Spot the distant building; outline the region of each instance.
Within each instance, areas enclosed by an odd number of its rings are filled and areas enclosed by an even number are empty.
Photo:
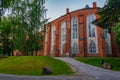
[[[87,4],[85,8],[70,12],[68,8],[66,10],[66,14],[50,22],[50,25],[47,26],[47,30],[45,38],[44,54],[42,55],[57,56],[66,56],[66,53],[69,52],[71,57],[76,57],[93,56],[101,57],[112,56],[119,56],[120,58],[120,50],[114,43],[114,34],[112,33],[113,34],[108,33],[108,30],[106,29],[104,29],[93,24],[92,22],[101,17],[97,14],[100,9],[97,5],[95,1],[93,4],[93,7],[89,7]]]

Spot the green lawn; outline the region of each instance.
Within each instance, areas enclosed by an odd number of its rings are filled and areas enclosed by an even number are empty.
[[[107,63],[111,64],[113,67],[112,71],[113,70],[115,70],[120,71],[120,58],[112,58],[114,57],[106,58],[96,58],[90,57],[86,57],[84,58],[76,58],[76,60],[83,62],[87,64],[94,65],[95,66],[102,67],[102,65],[100,63],[101,60],[103,60]]]
[[[52,69],[53,73],[52,75],[63,75],[68,74],[66,75],[71,74],[73,73],[69,66],[67,65],[66,64],[66,63],[56,59],[50,57],[36,56],[19,56],[17,57],[10,57],[0,60],[0,73],[9,74],[24,75],[35,75],[37,76],[42,75],[42,69],[44,66],[48,66]]]

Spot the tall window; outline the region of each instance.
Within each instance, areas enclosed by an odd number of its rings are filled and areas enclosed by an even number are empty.
[[[66,38],[66,22],[63,22],[61,28],[62,29],[61,34],[61,38],[63,42]]]
[[[105,46],[106,48],[106,52],[107,54],[111,54],[111,40],[110,33],[108,33],[108,29],[104,29],[104,36],[106,44]]]
[[[77,54],[78,52],[78,46],[75,42],[72,47],[72,54]]]
[[[55,27],[52,27],[52,43],[54,43],[55,31]]]
[[[78,38],[78,22],[77,17],[74,17],[72,20],[72,29],[71,27],[72,31],[72,39]]]
[[[54,40],[55,36],[55,26],[52,27],[52,31],[51,42],[51,51],[53,51],[54,42],[55,38]]]
[[[95,37],[96,36],[95,33],[95,25],[91,23],[95,20],[94,14],[93,16],[92,14],[88,16],[88,25],[89,29],[88,27],[89,31],[88,29],[89,33],[88,31],[89,37]]]
[[[88,53],[90,54],[94,54],[98,53],[97,48],[98,50],[97,41],[97,37],[96,33],[97,35],[96,30],[96,26],[93,24],[92,23],[96,18],[94,14],[90,14],[89,16],[88,14],[87,21],[87,27],[88,41]]]
[[[61,53],[62,55],[65,51],[65,47],[66,39],[66,22],[64,22],[66,21],[62,22],[61,27]]]

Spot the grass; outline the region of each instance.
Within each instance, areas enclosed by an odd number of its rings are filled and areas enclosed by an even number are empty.
[[[38,76],[42,75],[42,68],[45,66],[47,66],[51,68],[53,73],[52,75],[60,75],[71,74],[73,73],[69,66],[64,62],[61,61],[50,57],[36,56],[20,56],[16,57],[9,57],[5,59],[0,60],[0,73],[8,74],[23,75],[33,75]]]
[[[96,58],[90,57],[87,57],[83,58],[76,58],[76,60],[80,61],[87,64],[94,65],[95,66],[102,67],[102,65],[100,63],[101,60],[103,60],[107,63],[111,64],[113,67],[112,71],[113,70],[120,71],[120,58],[112,58],[114,57],[106,58]]]

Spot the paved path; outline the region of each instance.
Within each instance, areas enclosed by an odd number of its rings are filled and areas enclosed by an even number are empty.
[[[55,58],[61,60],[73,66],[77,69],[77,72],[78,74],[81,73],[85,75],[86,74],[87,75],[97,77],[94,79],[99,80],[120,80],[120,72],[116,71],[113,71],[100,68],[86,64],[83,63],[75,60],[71,58],[62,58],[58,57],[60,58]],[[94,80],[92,79],[87,79],[90,80]]]
[[[86,75],[76,76],[77,75],[69,76],[22,76],[12,75],[0,74],[0,80],[97,80],[92,77],[87,75],[85,76]]]

